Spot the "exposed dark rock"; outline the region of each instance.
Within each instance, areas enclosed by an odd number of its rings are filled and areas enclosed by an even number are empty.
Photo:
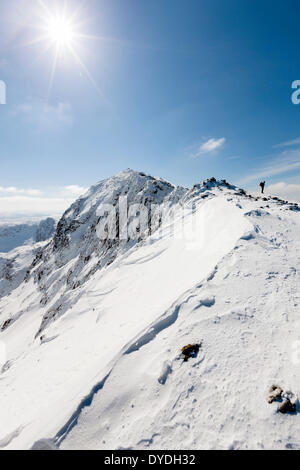
[[[11,323],[12,321],[13,320],[9,319],[7,320],[6,320],[3,324],[1,328],[2,331],[6,330]]]
[[[268,398],[268,403],[270,403],[270,404],[281,399],[283,393],[283,389],[281,387],[276,385],[272,385],[272,386],[269,391],[270,393],[270,394]]]
[[[188,345],[183,347],[181,350],[182,354],[184,358],[184,362],[187,362],[189,358],[195,358],[197,355],[201,346],[201,344],[188,344]]]
[[[278,409],[279,412],[283,414],[290,413],[295,413],[296,411],[296,404],[290,403],[292,402],[288,399],[285,399]]]

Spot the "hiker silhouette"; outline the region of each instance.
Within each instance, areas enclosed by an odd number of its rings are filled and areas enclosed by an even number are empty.
[[[265,180],[264,182],[262,182],[258,185],[262,188],[261,189],[262,194],[264,194],[265,184]]]

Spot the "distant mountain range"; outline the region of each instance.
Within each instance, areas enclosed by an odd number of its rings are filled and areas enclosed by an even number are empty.
[[[24,245],[33,244],[37,242],[44,241],[52,237],[55,231],[56,225],[56,221],[52,218],[47,218],[39,222],[17,223],[0,223],[0,253],[6,253],[20,246]]]

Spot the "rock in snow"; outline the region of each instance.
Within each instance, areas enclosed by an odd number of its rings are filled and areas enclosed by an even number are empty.
[[[132,170],[127,170],[92,187],[67,210],[57,225],[53,238],[31,246],[17,248],[0,259],[0,376],[0,449],[58,448],[63,449],[259,449],[300,448],[299,430],[300,358],[299,278],[300,266],[300,215],[297,205],[269,197],[254,197],[225,181],[207,180],[189,190]],[[268,403],[268,392],[274,383],[293,393],[291,412],[278,413],[278,403]],[[184,362],[181,353],[182,346],[200,344],[198,352]],[[51,221],[40,226],[39,241],[51,233]]]

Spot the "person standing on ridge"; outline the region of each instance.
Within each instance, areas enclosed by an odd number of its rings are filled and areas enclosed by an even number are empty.
[[[262,194],[264,194],[265,184],[265,180],[264,182],[262,182],[258,185],[262,188],[261,189]]]

